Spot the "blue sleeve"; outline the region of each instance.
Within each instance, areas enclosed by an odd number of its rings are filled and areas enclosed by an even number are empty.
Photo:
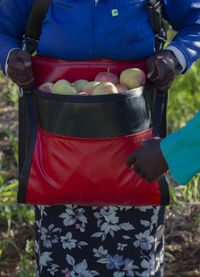
[[[198,112],[194,118],[188,122],[185,127],[169,135],[160,142],[161,150],[164,156],[173,177],[179,184],[184,185],[188,183],[196,173],[200,172],[200,112]]]
[[[178,33],[170,44],[171,45],[177,48],[182,52],[185,57],[187,65],[187,71],[191,66],[200,56],[200,4],[199,0],[163,0],[163,13],[164,17],[172,26]]]
[[[3,0],[0,4],[0,60],[1,68],[4,72],[5,67],[5,63],[7,55],[10,49],[15,48],[21,48],[22,46],[23,35],[25,31],[26,25],[28,18],[33,2],[33,0]]]

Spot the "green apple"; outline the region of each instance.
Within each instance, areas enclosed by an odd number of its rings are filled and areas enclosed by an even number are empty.
[[[84,86],[86,86],[89,82],[88,81],[83,79],[78,79],[80,80],[76,80],[73,84],[74,88],[79,92],[81,92],[82,91]]]
[[[101,82],[101,83],[97,85],[94,89],[92,93],[92,95],[98,95],[113,94],[118,93],[118,91],[114,84],[110,82]]]
[[[133,89],[138,87],[144,84],[146,79],[145,74],[141,69],[137,68],[130,68],[121,72],[120,77],[120,84],[124,85],[129,89]]]
[[[89,83],[85,85],[82,90],[83,91],[88,93],[88,95],[91,95],[94,89],[100,82],[96,81],[90,81],[92,82],[87,82]]]
[[[71,85],[71,83],[66,80],[62,79],[61,79],[57,81],[54,85],[52,89],[52,93],[59,94],[73,95],[77,94],[77,90]]]
[[[42,84],[37,88],[40,90],[46,92],[51,92],[52,88],[53,88],[54,84],[50,82],[47,82]]]

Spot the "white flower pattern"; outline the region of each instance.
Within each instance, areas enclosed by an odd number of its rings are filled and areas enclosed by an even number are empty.
[[[127,231],[134,230],[134,226],[129,223],[130,222],[123,223],[119,223],[119,218],[116,214],[117,210],[116,207],[105,207],[100,209],[100,212],[95,212],[94,215],[97,219],[97,228],[98,226],[100,228],[99,232],[94,233],[92,236],[93,237],[101,237],[103,242],[105,240],[108,234],[114,237],[115,232],[120,231],[118,230],[123,230]]]
[[[64,226],[70,226],[75,224],[75,228],[78,229],[80,229],[81,232],[84,232],[85,230],[84,228],[87,223],[87,219],[84,215],[84,211],[85,212],[83,208],[79,208],[76,206],[74,206],[70,205],[70,206],[66,208],[64,213],[60,214],[59,218],[63,218],[63,222]],[[81,223],[76,223],[79,222]]]
[[[96,276],[125,277],[163,277],[163,258],[164,254],[163,245],[164,219],[165,211],[165,207],[82,207],[75,205],[67,205],[55,207],[35,207],[36,213],[36,247],[37,275],[40,277],[52,276],[59,277],[92,277]]]
[[[44,247],[48,248],[52,248],[52,244],[54,244],[58,242],[58,234],[55,233],[60,233],[61,231],[61,229],[59,228],[54,228],[55,225],[53,224],[51,224],[47,227],[49,228],[41,227],[41,239],[43,242]]]

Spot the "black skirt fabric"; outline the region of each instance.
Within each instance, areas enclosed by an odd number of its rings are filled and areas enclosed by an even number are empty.
[[[146,277],[163,277],[163,264],[164,252],[163,235],[164,229],[165,207],[151,207],[153,206],[141,207],[92,207],[69,205],[63,206],[35,206],[36,220],[36,247],[37,277],[47,277],[51,276],[62,277],[91,277],[95,276],[106,277],[135,277],[139,276]]]

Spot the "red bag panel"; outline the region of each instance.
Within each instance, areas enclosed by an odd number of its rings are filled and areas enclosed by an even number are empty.
[[[31,167],[26,196],[27,203],[50,205],[67,204],[66,199],[68,199],[68,203],[88,205],[90,206],[117,205],[131,206],[148,205],[160,205],[160,193],[159,182],[149,183],[139,177],[134,171],[126,167],[126,159],[133,151],[141,146],[141,140],[153,137],[152,129],[136,134],[117,138],[95,139],[65,137],[51,134],[38,127],[38,134],[33,154]],[[77,199],[77,189],[79,197]],[[62,190],[62,195],[59,194]]]
[[[147,64],[146,59],[135,61],[114,61],[106,59],[99,60],[77,61],[67,61],[38,56],[34,56],[32,59],[32,68],[36,87],[46,82],[55,82],[60,79],[65,79],[71,82],[73,82],[79,79],[85,79],[89,81],[93,81],[96,75],[100,72],[106,72],[109,67],[110,72],[114,73],[119,75],[122,71],[128,68],[134,67],[139,68],[145,72],[146,75],[147,71]]]

